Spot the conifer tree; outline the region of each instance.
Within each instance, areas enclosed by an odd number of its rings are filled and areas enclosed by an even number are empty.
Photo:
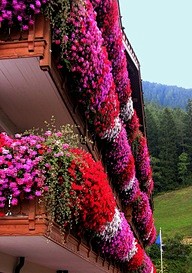
[[[174,121],[172,111],[171,109],[165,108],[163,111],[162,116],[160,121],[159,134],[159,139],[158,137],[159,145],[159,157],[160,161],[161,179],[161,183],[165,191],[166,190],[173,189],[178,186],[177,171],[178,152],[177,151],[177,138],[175,122]]]

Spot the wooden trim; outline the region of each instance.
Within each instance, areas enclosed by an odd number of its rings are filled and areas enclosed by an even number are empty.
[[[99,254],[92,251],[92,247],[84,242],[81,237],[75,237],[69,233],[62,231],[59,226],[55,222],[51,223],[49,222],[45,212],[45,208],[37,199],[32,201],[24,200],[22,202],[22,208],[18,206],[12,208],[12,212],[13,216],[6,216],[0,217],[0,236],[39,236],[39,237],[43,236],[54,243],[60,246],[69,251],[75,255],[80,257],[86,261],[91,263],[103,270],[103,271],[111,273],[120,273],[120,267],[112,265],[110,261],[103,258],[99,256]],[[19,214],[15,214],[15,213],[19,211]]]
[[[17,30],[10,31],[9,35],[3,35],[3,31],[1,28],[0,41],[0,59],[22,58],[23,57],[40,57],[41,61],[40,62],[40,66],[46,66],[50,65],[50,55],[51,53],[50,48],[51,34],[49,21],[45,19],[42,15],[36,17],[34,25],[31,27],[27,33],[22,33],[21,31]]]

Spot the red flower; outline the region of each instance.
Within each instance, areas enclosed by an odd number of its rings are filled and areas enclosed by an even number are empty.
[[[136,248],[137,246],[137,251],[135,255],[132,257],[128,263],[128,268],[131,270],[135,270],[142,265],[144,258],[144,251],[138,243],[137,242]]]
[[[77,198],[79,205],[81,209],[80,213],[83,224],[86,228],[96,231],[100,231],[106,223],[112,221],[114,214],[116,205],[113,194],[106,175],[102,166],[101,162],[95,162],[90,154],[80,149],[72,149],[70,150],[76,157],[74,161],[75,163],[73,170],[75,170],[76,181],[72,185],[72,190],[74,190]],[[68,170],[70,170],[70,174],[72,173],[71,166]]]

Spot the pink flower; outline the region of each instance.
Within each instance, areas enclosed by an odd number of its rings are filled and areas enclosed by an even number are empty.
[[[12,198],[11,203],[14,207],[15,206],[18,204],[18,199],[16,198]]]

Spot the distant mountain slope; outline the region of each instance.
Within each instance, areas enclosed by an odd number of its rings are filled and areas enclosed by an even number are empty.
[[[144,81],[142,82],[143,86],[144,100],[147,102],[154,102],[162,106],[166,107],[177,108],[181,108],[185,110],[188,100],[188,99],[192,99],[192,87],[191,89],[187,89],[175,86],[170,86],[162,84],[147,82],[149,81]]]

